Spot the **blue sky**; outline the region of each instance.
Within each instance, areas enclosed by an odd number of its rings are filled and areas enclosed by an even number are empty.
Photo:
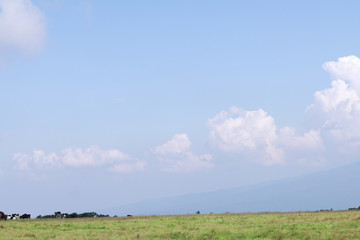
[[[360,33],[358,29],[360,4],[356,1],[302,1],[297,3],[286,1],[126,1],[0,0],[0,150],[0,186],[18,197],[27,192],[32,199],[24,205],[9,194],[3,200],[7,211],[31,211],[44,214],[58,210],[75,211],[99,209],[145,199],[240,186],[323,170],[359,160],[360,118],[360,66],[358,41]],[[96,191],[100,196],[92,197]]]

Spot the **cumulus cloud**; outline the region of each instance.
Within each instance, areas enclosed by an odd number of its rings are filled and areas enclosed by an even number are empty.
[[[351,156],[353,161],[359,157],[358,150],[360,146],[360,59],[355,56],[346,56],[334,61],[324,63],[322,68],[331,74],[332,80],[330,87],[314,93],[314,102],[306,108],[305,115],[307,131],[298,135],[295,128],[289,127],[277,128],[273,117],[269,116],[264,110],[248,111],[233,107],[228,111],[222,111],[213,118],[209,119],[208,124],[210,131],[210,139],[213,144],[222,150],[239,152],[243,154],[256,153],[259,161],[266,165],[282,163],[291,160],[295,160],[300,164],[305,164],[314,166],[324,164],[329,160],[344,159],[344,156]]]
[[[80,167],[89,166],[93,167],[100,166],[108,166],[110,171],[115,172],[130,172],[140,170],[144,170],[147,162],[136,160],[116,149],[103,150],[96,146],[92,146],[84,149],[80,148],[68,148],[63,150],[60,154],[52,153],[47,154],[41,150],[34,150],[32,154],[28,154],[18,153],[14,154],[13,159],[16,163],[15,168],[19,170],[28,170],[36,168],[43,168],[66,167],[66,166],[73,167]]]
[[[163,170],[168,171],[176,172],[187,171],[192,171],[199,170],[212,167],[214,165],[210,162],[212,159],[212,155],[208,154],[198,155],[194,154],[190,149],[191,143],[187,135],[188,134],[175,134],[172,139],[162,145],[158,146],[154,149],[152,151],[156,156],[159,161],[164,165]]]
[[[352,88],[358,93],[360,93],[360,59],[356,56],[353,55],[349,56],[338,58],[338,61],[332,61],[324,63],[323,66],[324,70],[325,70],[331,74],[333,78],[338,79],[349,82]]]
[[[239,152],[245,155],[251,156],[256,161],[266,165],[281,164],[285,163],[286,150],[292,148],[311,150],[318,150],[322,145],[321,139],[316,131],[307,132],[302,135],[296,135],[294,128],[286,127],[278,130],[273,117],[267,114],[264,110],[260,109],[255,111],[248,111],[232,106],[228,112],[222,111],[213,118],[209,119],[208,126],[210,129],[210,140],[214,145],[227,152]]]
[[[327,143],[328,149],[335,153],[350,154],[357,152],[360,145],[360,59],[354,55],[340,58],[335,62],[328,62],[323,65],[323,68],[330,73],[333,79],[330,88],[318,91],[314,95],[315,100],[313,104],[308,107],[306,116],[309,121],[317,122],[315,126],[320,129],[322,137]],[[319,118],[321,121],[314,121]]]
[[[274,141],[276,137],[276,127],[274,123],[274,119],[261,109],[254,111],[245,111],[235,107],[231,107],[229,112],[223,111],[218,114],[207,122],[210,128],[210,138],[223,149],[232,151],[234,150],[245,149],[256,150]]]
[[[166,143],[160,146],[158,146],[154,149],[154,153],[161,155],[172,154],[179,154],[186,151],[190,148],[191,144],[191,143],[187,135],[185,134],[176,134],[178,135],[174,135],[173,138]]]
[[[0,58],[4,58],[4,55],[14,52],[24,55],[30,55],[36,53],[43,46],[45,34],[45,18],[41,11],[35,6],[34,6],[30,0],[0,0]]]

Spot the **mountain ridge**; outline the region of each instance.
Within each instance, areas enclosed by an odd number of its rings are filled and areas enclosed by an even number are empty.
[[[228,189],[223,189],[209,192],[193,193],[177,196],[145,200],[104,210],[106,213],[121,215],[146,215],[195,213],[197,210],[203,213],[242,212],[261,212],[274,211],[278,212],[299,211],[311,211],[323,209],[332,209],[337,210],[346,209],[360,205],[360,186],[356,185],[360,182],[360,162],[350,164],[336,168],[285,179],[259,183],[247,186]]]

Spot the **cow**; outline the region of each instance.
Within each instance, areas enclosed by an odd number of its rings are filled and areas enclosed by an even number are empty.
[[[62,213],[61,216],[62,219],[70,217],[69,216],[69,214],[67,213]]]
[[[16,220],[20,219],[19,214],[11,214],[7,216],[7,220]]]
[[[55,214],[55,218],[61,218],[61,212],[60,211],[53,213]]]
[[[3,213],[5,212],[0,211],[0,220],[7,220],[7,215],[5,214]]]
[[[26,213],[22,215],[21,214],[20,219],[30,219],[31,217],[31,215],[30,214],[26,214]]]

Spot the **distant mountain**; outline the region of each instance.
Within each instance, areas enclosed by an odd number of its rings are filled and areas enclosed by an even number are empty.
[[[173,214],[179,214],[194,213],[199,210],[201,213],[244,212],[285,211],[308,211],[324,209],[347,209],[350,207],[356,207],[360,205],[360,162],[334,169],[284,180],[259,184],[251,186],[211,192],[199,193],[173,197],[148,200],[121,206],[117,208],[109,209],[106,212],[120,216],[129,214],[134,215]]]

